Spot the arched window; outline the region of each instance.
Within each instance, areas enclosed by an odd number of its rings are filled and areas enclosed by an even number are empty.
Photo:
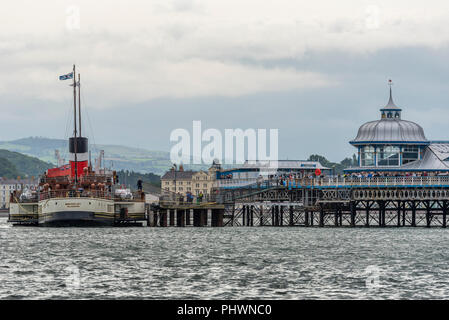
[[[388,111],[387,118],[392,118],[392,114],[393,113],[389,112]]]

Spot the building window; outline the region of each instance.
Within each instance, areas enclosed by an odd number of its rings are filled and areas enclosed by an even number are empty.
[[[403,164],[405,164],[419,159],[419,148],[416,146],[405,146],[404,148],[403,146],[402,163]]]
[[[207,189],[207,183],[205,183],[204,182],[203,187],[206,187]]]
[[[200,184],[198,183],[197,182],[196,187],[200,187]]]
[[[393,146],[379,146],[377,150],[377,162],[378,166],[399,166],[399,151],[400,151],[399,147]]]
[[[375,151],[374,147],[370,146],[366,146],[361,149],[361,166],[374,166],[375,164],[375,160],[374,162],[375,156]]]

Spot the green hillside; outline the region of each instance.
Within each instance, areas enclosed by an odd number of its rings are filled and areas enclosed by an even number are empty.
[[[48,169],[53,167],[52,163],[43,162],[37,158],[26,155],[16,152],[5,150],[0,150],[0,159],[2,159],[1,166],[0,176],[11,178],[15,178],[18,176],[23,176],[21,177],[30,176],[28,177],[34,176],[36,177],[42,174]]]
[[[4,158],[0,158],[0,177],[8,178],[13,179],[18,178],[16,177],[21,175],[20,174],[16,167],[9,161],[8,160]]]

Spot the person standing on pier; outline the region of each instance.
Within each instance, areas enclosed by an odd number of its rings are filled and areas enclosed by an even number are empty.
[[[138,191],[142,192],[143,188],[143,184],[142,186],[143,183],[141,179],[140,178],[137,182],[137,185]]]

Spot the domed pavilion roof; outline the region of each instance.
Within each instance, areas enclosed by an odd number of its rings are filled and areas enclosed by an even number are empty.
[[[353,144],[419,144],[421,145],[430,143],[425,136],[423,128],[419,125],[413,122],[401,119],[401,109],[394,104],[392,96],[391,81],[390,82],[390,96],[388,104],[384,107],[380,109],[381,113],[381,119],[376,121],[371,121],[364,124],[359,128],[356,138],[349,143]]]

